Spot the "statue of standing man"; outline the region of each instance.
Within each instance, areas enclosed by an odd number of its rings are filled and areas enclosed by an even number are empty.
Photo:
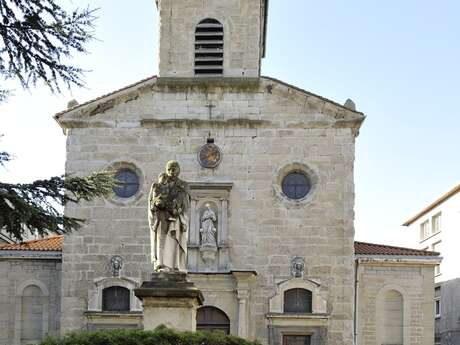
[[[158,182],[152,184],[149,196],[149,207],[148,212],[149,224],[151,232],[152,256],[152,260],[155,271],[177,271],[186,272],[186,267],[188,232],[189,187],[187,183],[179,179],[180,167],[178,161],[168,161],[165,172],[161,173],[158,178]]]

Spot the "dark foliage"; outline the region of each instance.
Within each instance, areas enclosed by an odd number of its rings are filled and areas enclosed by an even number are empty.
[[[12,184],[0,182],[0,229],[21,242],[26,233],[44,235],[52,233],[67,233],[81,227],[83,220],[62,215],[62,207],[69,202],[78,202],[82,200],[91,200],[96,197],[107,196],[112,193],[112,188],[116,183],[113,173],[101,172],[84,177],[68,176],[54,177],[44,180],[38,180],[28,184]]]
[[[0,152],[0,165],[4,166],[4,163],[10,161],[11,159],[11,157],[9,153],[7,152]]]
[[[24,88],[35,86],[38,81],[42,81],[53,91],[60,92],[62,85],[68,87],[72,85],[83,86],[82,78],[83,70],[67,62],[73,53],[85,53],[85,44],[93,38],[92,33],[94,18],[94,11],[89,9],[76,9],[70,12],[64,9],[53,0],[0,0],[0,76],[4,79],[18,79]],[[7,96],[7,90],[0,90],[0,102]]]
[[[18,80],[25,89],[35,86],[38,81],[44,82],[53,92],[61,92],[62,85],[69,88],[73,85],[83,86],[83,70],[69,63],[73,53],[84,53],[86,44],[93,38],[92,33],[94,18],[94,10],[77,8],[69,12],[52,0],[0,0],[0,78],[5,80],[10,79]],[[49,233],[65,233],[79,228],[83,220],[62,215],[61,209],[66,203],[92,199],[110,194],[116,181],[111,173],[95,173],[86,177],[64,176],[35,181],[29,184],[18,184],[0,183],[0,230],[21,241],[26,233],[45,235]],[[0,152],[0,166],[11,160],[11,156],[6,152]],[[0,103],[10,95],[10,91],[0,87]]]
[[[219,332],[214,333],[202,332],[180,332],[169,329],[162,325],[153,331],[131,330],[105,330],[93,332],[82,331],[71,333],[59,338],[47,338],[40,345],[261,345],[257,342],[254,342],[233,336],[227,336]]]

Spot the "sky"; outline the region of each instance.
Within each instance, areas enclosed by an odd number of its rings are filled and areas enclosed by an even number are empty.
[[[351,1],[337,0],[310,1],[306,0],[270,0],[266,57],[263,61],[262,74],[279,79],[340,103],[351,97],[366,118],[356,142],[355,181],[356,194],[355,225],[357,240],[414,247],[407,230],[400,224],[460,181],[460,106],[460,41],[460,2],[456,0],[411,0],[397,1],[355,0]],[[0,181],[26,182],[64,173],[66,138],[52,116],[65,108],[69,100],[76,98],[80,103],[157,73],[158,36],[157,31],[158,19],[154,0],[119,1],[92,0],[89,6],[98,8],[95,32],[97,40],[88,45],[89,54],[74,56],[73,63],[86,69],[86,88],[73,90],[62,95],[53,95],[43,85],[27,92],[10,82],[7,86],[15,88],[15,95],[0,106],[0,150],[7,150],[16,158],[4,168],[0,168]],[[85,1],[78,1],[82,7]]]

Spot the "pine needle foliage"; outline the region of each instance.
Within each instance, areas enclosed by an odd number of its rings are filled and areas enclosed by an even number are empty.
[[[160,325],[155,331],[131,330],[104,330],[92,332],[82,331],[70,333],[62,337],[57,338],[47,337],[40,345],[261,345],[256,341],[249,341],[238,337],[226,335],[220,332],[181,332],[170,329]]]
[[[13,184],[0,182],[0,229],[16,240],[22,241],[26,234],[45,236],[52,233],[64,234],[80,228],[85,220],[67,216],[62,213],[63,206],[70,202],[89,201],[98,197],[108,196],[112,193],[112,189],[116,182],[113,172],[97,172],[85,177],[69,176],[58,176],[43,180],[39,180],[26,184]]]
[[[3,166],[4,166],[4,163],[10,161],[11,159],[11,157],[9,153],[7,152],[0,152],[0,165]]]
[[[63,85],[69,88],[73,85],[80,86],[84,84],[82,77],[84,70],[69,63],[70,59],[74,53],[86,53],[85,44],[93,39],[93,32],[95,18],[93,9],[86,8],[67,11],[53,0],[0,0],[0,76],[4,79],[17,79],[25,89],[35,86],[38,81],[42,81],[54,92],[60,92]],[[0,101],[4,100],[8,94],[7,90],[0,90]]]
[[[73,53],[86,53],[85,45],[92,40],[95,17],[95,10],[89,8],[66,10],[55,0],[0,0],[0,78],[4,80],[15,79],[26,89],[36,86],[38,82],[43,82],[52,92],[61,93],[62,87],[83,86],[83,69],[70,63]],[[116,183],[113,173],[101,172],[84,177],[70,176],[59,176],[26,184],[13,184],[0,182],[0,231],[5,232],[14,239],[22,241],[27,233],[34,235],[45,235],[51,233],[66,233],[81,227],[83,220],[64,215],[61,210],[69,202],[77,202],[109,195]],[[0,86],[0,103],[6,100],[12,92]],[[0,167],[13,158],[6,152],[0,152]]]

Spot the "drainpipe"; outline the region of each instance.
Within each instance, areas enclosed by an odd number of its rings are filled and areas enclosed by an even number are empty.
[[[357,317],[358,311],[357,313],[358,302],[357,297],[358,299],[358,292],[359,282],[358,277],[359,259],[355,259],[355,267],[354,296],[354,327],[353,325],[354,331],[354,345],[357,345],[357,341],[358,335],[357,326],[358,324]]]

